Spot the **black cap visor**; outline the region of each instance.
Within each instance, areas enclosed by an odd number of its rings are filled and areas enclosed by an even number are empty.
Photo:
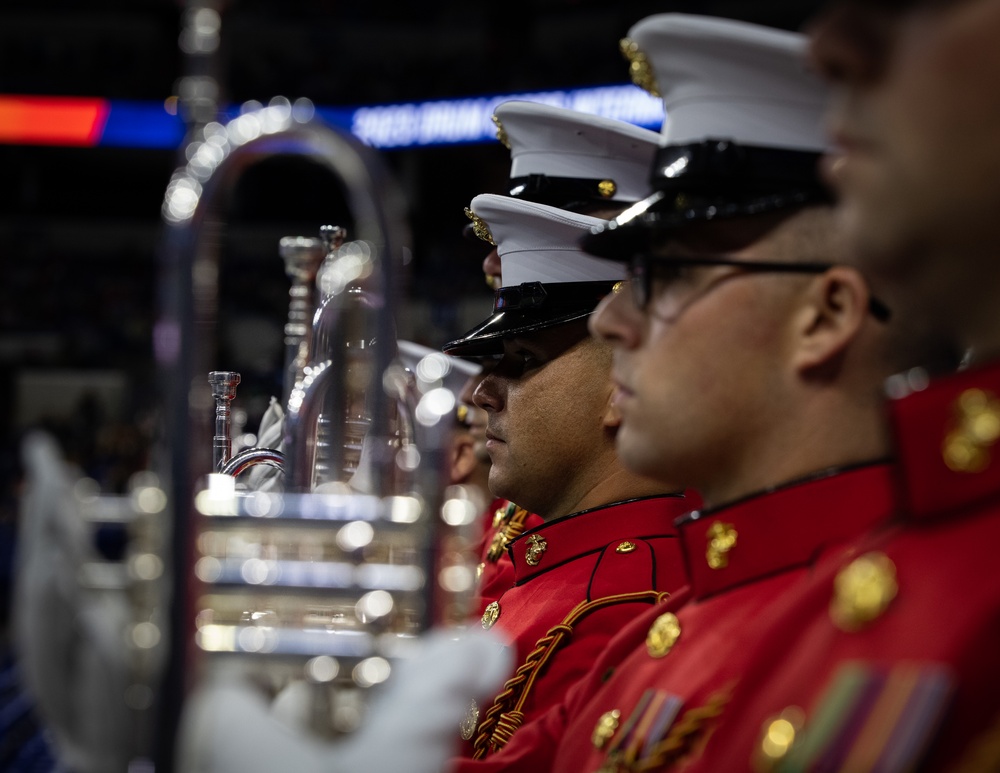
[[[597,281],[561,283],[544,283],[534,282],[500,288],[495,294],[493,314],[460,338],[445,345],[442,350],[448,354],[463,357],[482,357],[503,354],[503,339],[552,327],[584,318],[591,314],[602,298],[611,292],[616,281]]]
[[[831,196],[818,177],[818,165],[821,154],[817,152],[746,146],[727,141],[710,140],[702,143],[663,147],[657,153],[651,179],[654,193],[582,239],[581,246],[589,253],[612,260],[627,261],[638,251],[646,249],[665,232],[698,222],[761,214],[832,201]]]

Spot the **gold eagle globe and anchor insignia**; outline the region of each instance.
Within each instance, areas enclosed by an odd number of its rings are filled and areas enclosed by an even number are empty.
[[[500,118],[496,115],[492,115],[492,120],[496,127],[496,138],[506,149],[511,150],[511,145],[508,136]]]
[[[620,51],[629,63],[629,74],[634,84],[656,97],[661,97],[652,66],[647,56],[634,41],[624,37],[619,44]]]
[[[478,238],[494,246],[497,245],[486,222],[472,211],[470,208],[466,207],[464,210],[465,215],[472,221],[473,231]]]
[[[466,741],[472,740],[479,723],[480,710],[477,702],[473,698],[468,706],[466,713],[460,724],[460,730],[461,738]]]
[[[540,563],[541,558],[547,549],[547,544],[546,540],[537,534],[533,534],[528,537],[526,544],[525,560],[528,565],[532,566],[536,566]]]
[[[493,627],[500,615],[500,605],[496,600],[487,605],[481,619],[481,624],[483,628],[487,630]]]
[[[959,396],[954,405],[955,420],[950,430],[946,435],[942,444],[942,456],[947,467],[954,472],[967,473],[978,473],[984,471],[992,462],[991,449],[1000,438],[1000,400],[991,392],[978,389],[968,389]]]
[[[728,554],[736,546],[738,533],[732,524],[717,521],[710,526],[706,535],[708,542],[706,550],[706,559],[708,566],[712,569],[722,569],[728,566]]]

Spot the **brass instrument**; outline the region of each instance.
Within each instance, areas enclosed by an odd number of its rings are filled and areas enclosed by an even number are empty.
[[[236,397],[236,388],[242,378],[239,373],[228,371],[214,371],[209,374],[209,379],[215,404],[215,434],[213,438],[213,470],[234,477],[238,476],[250,468],[259,464],[265,464],[283,472],[284,468],[284,456],[279,450],[255,447],[243,450],[234,456],[232,450],[231,402]]]
[[[420,378],[396,362],[394,319],[395,273],[402,264],[399,237],[405,232],[398,195],[370,150],[333,131],[295,118],[293,111],[258,117],[259,135],[240,143],[244,115],[202,140],[230,150],[199,184],[208,196],[244,156],[259,157],[279,137],[282,150],[295,145],[336,171],[352,196],[359,239],[290,237],[281,241],[281,256],[301,261],[294,270],[286,336],[287,390],[282,459],[273,451],[254,449],[231,456],[225,423],[238,375],[213,371],[216,431],[212,443],[200,441],[211,421],[197,406],[208,404],[209,383],[192,376],[205,354],[193,346],[178,349],[188,358],[170,363],[177,373],[173,427],[186,429],[186,437],[172,437],[176,557],[193,554],[191,566],[175,560],[185,593],[176,584],[173,665],[167,681],[202,682],[237,670],[260,683],[320,735],[349,732],[363,721],[366,689],[385,681],[416,635],[444,617],[449,597],[471,590],[473,573],[459,558],[469,539],[454,531],[474,524],[478,508],[458,490],[445,495],[443,460],[456,398],[442,386],[447,363],[441,354],[440,377]],[[194,268],[194,297],[210,298],[211,287],[198,287],[198,278],[217,273],[197,265],[211,259],[203,241],[210,205],[203,197],[170,227],[168,243],[184,247]],[[284,494],[236,491],[231,475],[260,461],[284,466]],[[191,163],[184,174],[174,176],[164,210],[173,213],[171,192],[193,190]],[[303,286],[318,281],[323,300],[312,310]],[[194,307],[201,341],[212,328],[208,313]],[[198,449],[213,448],[211,463]],[[180,447],[192,448],[182,459],[175,451]],[[302,321],[311,314],[315,323],[308,329]],[[354,479],[364,471],[364,486]]]
[[[366,242],[345,243],[346,229],[335,226],[322,226],[320,239],[302,236],[281,238],[279,250],[290,282],[288,319],[285,325],[285,379],[281,419],[295,429],[274,448],[247,448],[233,455],[230,421],[231,404],[241,379],[239,372],[213,371],[207,375],[215,404],[215,435],[213,439],[213,470],[236,477],[260,463],[286,473],[285,442],[302,458],[295,470],[299,479],[287,481],[294,491],[304,492],[325,484],[344,482],[357,471],[370,423],[367,394],[370,352],[377,340],[376,318],[383,304],[353,280],[371,275],[371,250]],[[399,383],[404,390],[396,396],[394,436],[389,443],[396,447],[413,444],[412,406],[406,405],[413,384]],[[338,362],[340,379],[320,376],[326,362]],[[258,478],[247,486],[253,490],[272,478]],[[301,415],[310,416],[304,425]],[[322,300],[316,303],[317,289]]]
[[[175,172],[164,196],[160,314],[154,329],[154,349],[162,384],[162,433],[151,466],[125,498],[61,493],[40,503],[50,520],[70,524],[111,512],[130,532],[124,571],[117,574],[115,618],[106,618],[96,603],[89,631],[109,631],[99,642],[69,640],[74,650],[108,654],[114,676],[89,688],[106,691],[108,710],[88,718],[98,729],[80,742],[81,773],[123,773],[127,770],[172,771],[175,734],[186,697],[198,686],[237,671],[266,688],[319,735],[347,732],[363,721],[366,690],[386,680],[417,634],[446,615],[444,610],[474,584],[463,551],[478,508],[459,490],[445,490],[442,464],[455,398],[443,385],[443,365],[422,378],[396,363],[394,310],[406,231],[402,197],[373,152],[350,137],[314,121],[309,105],[280,99],[221,124],[214,121],[215,81],[195,67],[179,89],[193,126],[185,152],[186,164]],[[323,258],[316,270],[296,268],[293,289],[322,287],[316,308],[297,292],[291,299],[286,344],[284,451],[261,449],[233,454],[229,418],[239,374],[212,370],[219,274],[219,203],[250,164],[279,154],[311,159],[339,178],[347,194],[357,233],[348,242],[339,231],[281,244],[281,254]],[[260,464],[282,466],[286,493],[237,492],[233,476]],[[190,42],[191,50],[210,53],[218,32],[218,13],[193,1],[188,22],[206,40]],[[65,568],[92,580],[102,572],[74,554]],[[69,610],[92,596],[84,586],[65,600]],[[365,454],[363,494],[349,484]],[[52,481],[32,481],[32,492],[43,501]],[[61,621],[42,616],[41,638]],[[72,483],[59,479],[59,492],[75,490]]]
[[[344,229],[337,228],[325,249],[320,240],[303,237],[284,237],[278,245],[290,281],[288,318],[284,330],[286,352],[284,390],[282,402],[286,410],[291,392],[304,376],[307,368],[314,364],[311,354],[312,322],[315,311],[315,280],[321,264],[331,250],[343,243]],[[257,464],[265,464],[284,472],[284,455],[279,449],[257,448],[246,449],[234,456],[232,452],[232,437],[230,421],[230,406],[241,378],[239,373],[228,371],[211,371],[208,376],[215,404],[215,435],[213,439],[213,471],[236,477]]]

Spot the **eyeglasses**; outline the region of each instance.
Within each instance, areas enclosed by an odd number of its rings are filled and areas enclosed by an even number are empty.
[[[634,302],[638,309],[645,312],[654,301],[658,307],[663,306],[674,310],[668,317],[680,312],[693,298],[695,290],[690,273],[684,269],[719,266],[730,266],[749,273],[772,272],[794,274],[821,274],[832,268],[836,264],[811,262],[791,263],[766,261],[740,260],[723,256],[663,257],[645,253],[636,253],[626,269]],[[873,295],[869,300],[869,311],[878,321],[887,322],[891,317],[891,309]]]

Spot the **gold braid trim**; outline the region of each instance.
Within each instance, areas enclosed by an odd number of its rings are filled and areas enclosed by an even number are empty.
[[[492,738],[493,742],[495,748],[502,748],[510,739],[513,734],[521,725],[525,715],[519,711],[511,711],[502,714],[495,727]]]
[[[573,626],[594,611],[617,604],[637,602],[660,603],[668,597],[668,593],[650,590],[607,596],[595,600],[581,602],[564,618],[563,622],[553,627],[537,642],[535,647],[515,673],[505,684],[503,690],[497,695],[484,720],[480,723],[474,743],[473,759],[481,759],[491,752],[501,750],[524,720],[523,708],[535,683],[555,653],[568,642],[573,633]]]

